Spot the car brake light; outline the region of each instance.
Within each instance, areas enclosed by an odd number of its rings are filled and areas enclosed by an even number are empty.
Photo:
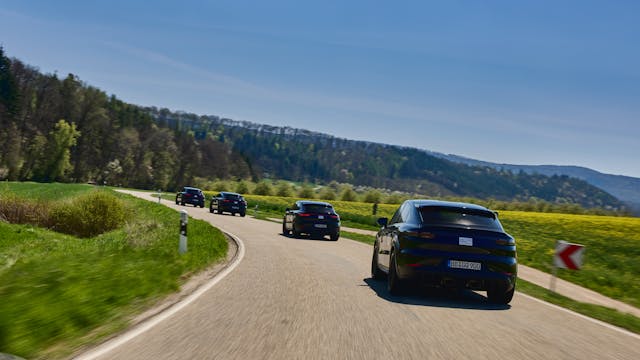
[[[338,215],[334,214],[330,214],[329,216],[334,219],[338,219],[339,218]]]
[[[515,241],[512,239],[497,239],[496,242],[497,245],[504,245],[502,246],[511,245],[515,245]]]
[[[303,217],[308,217],[312,215],[313,214],[307,213],[299,213],[296,215]]]
[[[425,239],[433,239],[436,237],[435,234],[434,234],[430,232],[408,232],[408,235],[413,237],[417,237]]]

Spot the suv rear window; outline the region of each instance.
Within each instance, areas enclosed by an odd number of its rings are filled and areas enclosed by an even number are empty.
[[[333,209],[332,206],[328,205],[312,204],[305,204],[304,206],[303,204],[304,211],[314,213],[324,213],[328,214],[333,213]]]
[[[200,190],[196,189],[187,189],[187,193],[191,194],[195,194],[196,195],[200,193]]]
[[[241,200],[242,198],[241,196],[234,194],[223,194],[223,198],[233,200]]]
[[[419,212],[422,218],[423,225],[448,226],[470,228],[503,232],[502,226],[494,213],[489,211],[451,207],[424,206],[419,208]]]

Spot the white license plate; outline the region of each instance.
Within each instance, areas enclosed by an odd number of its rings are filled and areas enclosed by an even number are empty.
[[[325,224],[315,224],[313,225],[317,228],[327,228],[327,225]]]
[[[449,266],[450,268],[454,268],[472,270],[477,270],[477,271],[481,270],[481,263],[475,262],[471,262],[454,260],[450,260],[449,262]]]

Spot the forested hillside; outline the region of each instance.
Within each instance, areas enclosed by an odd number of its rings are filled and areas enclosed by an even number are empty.
[[[262,125],[249,122],[183,113],[172,113],[166,109],[146,108],[157,123],[174,129],[191,130],[203,137],[213,135],[251,161],[254,170],[263,176],[288,179],[296,181],[325,182],[333,180],[360,185],[399,190],[432,196],[465,196],[479,198],[492,198],[500,200],[527,200],[534,198],[560,203],[577,203],[587,207],[600,207],[619,209],[624,206],[615,197],[581,180],[564,176],[548,176],[501,170],[490,167],[465,165],[439,158],[419,149],[344,139],[300,129]]]
[[[75,182],[94,182],[153,189],[171,189],[191,183],[195,177],[222,178],[247,178],[252,176],[246,161],[226,144],[209,137],[196,140],[193,133],[174,130],[157,125],[149,114],[138,107],[123,102],[94,87],[84,84],[72,73],[62,79],[55,74],[44,74],[16,59],[9,59],[0,47],[0,148],[0,179]]]
[[[83,83],[73,74],[58,79],[57,74],[44,74],[16,59],[9,59],[0,47],[0,174],[0,179],[75,182],[93,182],[142,188],[171,190],[193,183],[195,179],[277,178],[322,183],[333,181],[411,192],[425,196],[466,196],[475,198],[525,201],[533,198],[558,203],[575,203],[587,207],[600,207],[614,210],[623,208],[622,203],[609,194],[581,180],[564,176],[545,176],[456,163],[430,155],[424,150],[344,139],[299,129],[276,127],[209,116],[172,112],[166,109],[144,108],[126,103],[96,88]]]

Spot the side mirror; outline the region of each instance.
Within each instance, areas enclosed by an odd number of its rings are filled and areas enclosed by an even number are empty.
[[[291,211],[289,210],[291,209],[287,207],[285,210],[287,212]]]
[[[382,218],[378,218],[377,222],[380,226],[384,228],[385,227],[388,225],[388,218],[384,217],[380,217]]]

